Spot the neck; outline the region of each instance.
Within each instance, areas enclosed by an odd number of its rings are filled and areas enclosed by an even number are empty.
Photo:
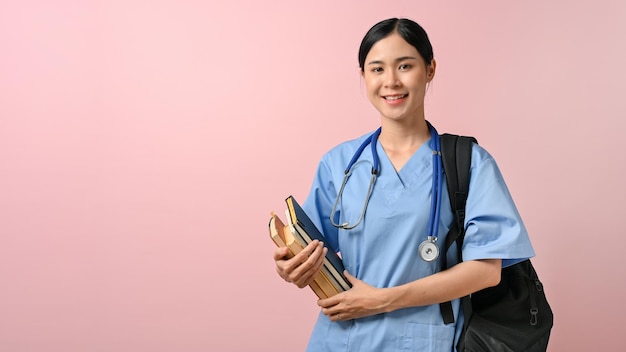
[[[410,124],[387,123],[383,123],[379,141],[386,151],[395,151],[399,152],[406,151],[416,151],[424,142],[430,138],[430,132],[427,124],[425,120],[421,119]]]

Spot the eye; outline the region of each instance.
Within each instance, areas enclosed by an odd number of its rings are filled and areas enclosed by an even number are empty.
[[[376,73],[380,73],[384,71],[383,70],[382,67],[373,67],[372,70],[372,72]]]
[[[411,65],[409,64],[402,64],[399,66],[399,70],[407,70],[411,68]]]

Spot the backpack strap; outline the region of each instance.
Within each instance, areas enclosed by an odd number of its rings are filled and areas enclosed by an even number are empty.
[[[476,138],[449,134],[440,135],[443,168],[446,175],[446,179],[451,207],[453,212],[454,221],[446,237],[445,249],[442,258],[442,270],[448,269],[447,256],[447,252],[451,245],[455,242],[457,243],[457,259],[459,263],[462,261],[462,246],[465,233],[465,207],[469,189],[472,144],[477,142]],[[440,304],[440,310],[445,324],[454,323],[454,317],[451,302],[447,301]],[[467,318],[471,313],[471,303],[468,296],[462,299],[463,308]]]

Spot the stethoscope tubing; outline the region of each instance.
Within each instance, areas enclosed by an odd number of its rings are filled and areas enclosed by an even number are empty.
[[[431,146],[433,150],[433,180],[432,185],[433,193],[431,205],[431,215],[429,221],[429,227],[428,236],[436,240],[438,233],[441,204],[443,181],[443,177],[440,138],[435,128],[429,123],[428,123],[431,135]]]
[[[362,222],[372,193],[376,178],[380,171],[380,161],[377,151],[377,141],[383,127],[379,127],[376,131],[371,134],[359,147],[353,156],[345,169],[343,181],[330,214],[330,221],[333,226],[340,229],[349,230],[354,228]],[[367,145],[370,145],[373,159],[372,176],[362,211],[356,223],[352,225],[346,222],[337,225],[334,219],[336,213],[336,209],[343,195],[343,191],[352,172],[352,168],[357,161]],[[426,120],[431,137],[430,145],[433,152],[433,169],[432,186],[431,209],[427,236],[432,242],[436,241],[438,232],[441,203],[441,196],[443,184],[443,176],[440,140],[439,135],[435,128]]]
[[[376,131],[371,134],[359,147],[348,164],[345,170],[344,175],[350,174],[352,168],[357,161],[360,156],[365,148],[369,145],[371,146],[371,150],[373,157],[373,164],[372,173],[378,174],[379,170],[380,170],[378,153],[377,152],[377,141],[383,127],[379,127]]]

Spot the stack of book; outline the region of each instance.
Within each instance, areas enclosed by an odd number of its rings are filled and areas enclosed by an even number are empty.
[[[294,198],[292,195],[286,199],[287,207],[286,213],[287,217],[287,224],[284,224],[278,216],[272,212],[269,224],[269,228],[270,236],[277,246],[282,247],[288,247],[290,251],[288,258],[292,257],[299,253],[305,247],[314,240],[319,240],[327,247],[324,237]],[[329,247],[321,269],[314,277],[309,286],[320,299],[327,298],[349,289],[351,285],[343,273],[344,267],[341,259],[334,250]]]

